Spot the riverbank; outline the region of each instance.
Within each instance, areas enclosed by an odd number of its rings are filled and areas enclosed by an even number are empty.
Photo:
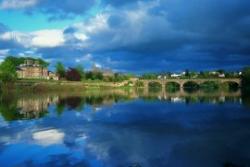
[[[88,89],[95,90],[99,90],[120,89],[126,89],[126,84],[121,82],[119,83],[106,82],[98,81],[84,81],[80,82],[68,81],[63,81],[43,80],[17,80],[17,81],[13,83],[9,83],[1,86],[2,91],[23,92],[65,92],[63,91],[70,92],[80,92],[84,90],[90,90]]]
[[[128,80],[121,82],[106,82],[97,80],[95,81],[88,80],[82,81],[68,81],[62,80],[58,81],[52,80],[22,79],[23,80],[18,80],[12,83],[4,84],[6,85],[1,85],[1,91],[5,91],[28,92],[32,92],[36,93],[43,92],[81,92],[87,90],[102,90],[125,89],[141,89],[151,91],[161,91],[174,92],[184,90],[188,92],[191,91],[191,92],[199,90],[202,90],[207,92],[211,92],[219,90],[230,91],[236,91],[240,88],[238,83],[230,82],[226,80],[221,80],[221,82],[211,80],[211,81],[192,80],[188,81],[184,80],[168,81],[170,82],[164,81],[149,81],[145,80],[133,81]],[[181,84],[178,82],[184,82]]]

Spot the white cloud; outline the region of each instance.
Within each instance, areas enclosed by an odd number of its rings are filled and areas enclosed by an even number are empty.
[[[16,42],[27,48],[30,47],[54,47],[62,45],[64,42],[63,30],[55,29],[50,30],[44,29],[46,30],[41,30],[28,33],[18,32],[19,31],[6,32],[0,35],[0,39],[2,40],[9,41],[11,40]],[[78,38],[82,38],[84,37],[80,37]]]
[[[31,45],[35,46],[36,47],[54,47],[62,45],[64,42],[63,32],[62,30],[58,30],[54,29],[55,30],[42,30],[30,33],[33,37],[32,38]]]
[[[137,9],[133,10],[125,10],[120,12],[120,14],[113,15],[112,13],[117,13],[116,9],[110,8],[105,11],[86,21],[78,23],[72,26],[76,31],[71,34],[64,35],[64,29],[48,29],[31,32],[27,33],[17,32],[7,32],[1,35],[0,34],[0,39],[10,40],[14,40],[22,45],[27,48],[42,48],[55,47],[64,45],[69,47],[73,47],[79,49],[85,49],[90,52],[92,51],[106,49],[106,48],[110,49],[118,47],[122,47],[140,42],[141,40],[146,41],[150,38],[148,34],[141,34],[145,31],[144,28],[145,24],[155,19],[148,16],[148,11],[153,4],[141,3]],[[115,27],[115,28],[110,25],[109,20],[112,16],[119,17],[119,21],[121,21],[121,17],[123,17],[122,26]],[[76,60],[76,62],[80,62],[82,60]]]
[[[38,1],[36,0],[3,0],[1,4],[0,5],[0,9],[18,9],[34,6],[36,4],[37,4]]]
[[[94,66],[98,68],[102,68],[102,65],[98,63],[94,63]]]
[[[107,14],[98,14],[98,15],[86,22],[78,23],[73,26],[74,27],[79,31],[77,32],[81,32],[85,34],[85,35],[91,33],[91,34],[94,33],[105,30],[109,29],[109,27],[107,21],[109,17],[109,15]]]
[[[83,41],[87,40],[88,38],[85,34],[81,33],[75,33],[74,35],[76,39]]]

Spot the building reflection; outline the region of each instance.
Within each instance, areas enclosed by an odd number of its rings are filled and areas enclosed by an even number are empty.
[[[93,111],[98,112],[102,107],[107,106],[111,106],[119,102],[131,101],[137,99],[141,99],[147,101],[163,101],[171,103],[182,103],[186,104],[195,103],[205,103],[218,104],[230,102],[231,103],[237,103],[249,106],[250,97],[245,95],[247,94],[241,95],[241,92],[215,92],[211,93],[199,92],[192,93],[180,92],[169,93],[165,92],[156,92],[146,93],[142,91],[137,91],[131,90],[127,91],[117,90],[111,90],[107,91],[89,92],[88,91],[81,94],[63,93],[59,94],[43,94],[19,95],[4,95],[0,96],[0,112],[3,118],[8,121],[23,119],[37,119],[43,117],[47,114],[50,106],[54,106],[56,111],[58,115],[62,114],[65,111],[83,111],[86,105],[92,107]]]
[[[17,107],[19,112],[23,117],[24,118],[28,119],[39,118],[46,114],[48,110],[48,106],[57,102],[58,100],[58,96],[54,96],[50,97],[49,95],[48,97],[44,96],[46,97],[30,98],[19,98],[17,101]]]
[[[158,100],[165,101],[173,103],[187,103],[185,104],[193,103],[204,103],[219,104],[228,102],[239,103],[241,104],[242,102],[242,96],[240,91],[233,92],[217,91],[208,93],[203,91],[197,91],[192,93],[188,92],[184,92],[182,91],[170,93],[171,92],[167,92],[163,91],[165,92],[144,93],[141,93],[140,96],[142,98],[145,100]]]

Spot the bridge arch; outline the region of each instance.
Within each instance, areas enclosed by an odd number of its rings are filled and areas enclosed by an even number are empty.
[[[165,90],[168,92],[175,92],[180,90],[182,85],[178,82],[174,81],[167,81],[169,82],[165,82]]]
[[[236,86],[236,83],[239,87],[241,83],[239,81],[233,80],[226,80],[221,82],[223,85],[224,83],[229,84],[235,84]]]
[[[208,81],[204,81],[200,83],[200,88],[201,90],[206,92],[217,91],[219,89],[220,85],[220,83],[218,81],[214,80],[206,80]]]
[[[162,90],[163,86],[161,82],[155,81],[149,81],[148,84],[148,90],[150,91],[157,92]]]
[[[225,89],[229,91],[238,91],[241,85],[240,83],[234,80],[225,80],[227,81],[222,81],[221,84],[223,89]]]
[[[138,88],[145,87],[145,84],[149,84],[142,81],[138,80],[134,82],[134,85]]]
[[[158,87],[156,88],[160,90],[166,91],[168,86],[166,85],[169,83],[175,83],[180,85],[180,90],[183,90],[188,89],[190,83],[191,83],[195,86],[191,86],[195,88],[194,90],[201,87],[204,84],[218,83],[219,87],[220,88],[221,88],[223,83],[227,83],[224,85],[232,85],[236,85],[235,83],[237,83],[237,88],[238,87],[241,87],[241,79],[239,78],[211,78],[205,79],[196,78],[186,79],[182,79],[176,78],[178,79],[171,78],[169,79],[164,79],[146,80],[137,80],[141,82],[139,87],[143,87],[148,90],[149,90],[150,87]],[[226,87],[230,87],[228,86],[223,86]],[[232,86],[235,87],[236,87],[236,86]],[[232,84],[233,83],[235,84]]]
[[[194,92],[198,91],[200,87],[200,83],[192,80],[188,81],[187,81],[183,83],[183,87],[184,91],[189,92]]]

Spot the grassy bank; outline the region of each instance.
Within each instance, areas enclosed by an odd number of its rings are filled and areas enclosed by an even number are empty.
[[[161,91],[164,87],[160,83],[156,82],[150,82],[148,86],[144,85],[140,80],[133,85],[132,81],[116,82],[106,82],[97,80],[93,81],[89,80],[81,81],[61,81],[47,80],[28,79],[24,80],[18,80],[13,83],[9,83],[1,86],[1,90],[6,92],[10,91],[21,92],[76,92],[92,89],[90,90],[100,90],[123,89],[140,88],[144,89],[146,87],[153,92]],[[206,82],[202,84],[198,85],[198,84],[192,82],[188,82],[184,85],[184,89],[188,91],[194,91],[201,90],[209,92],[220,90],[234,91],[238,90],[238,86],[233,83],[229,83],[221,84],[216,82],[210,81],[212,82]],[[180,85],[174,82],[171,82],[164,85],[167,92],[175,92],[181,90]]]
[[[95,81],[96,82],[87,81],[82,82],[62,81],[42,80],[17,80],[16,82],[3,85],[1,85],[1,91],[4,92],[39,92],[67,92],[80,92],[88,89],[95,90],[106,90],[119,88],[120,89],[125,89],[126,87],[121,85],[121,84],[109,82]]]

